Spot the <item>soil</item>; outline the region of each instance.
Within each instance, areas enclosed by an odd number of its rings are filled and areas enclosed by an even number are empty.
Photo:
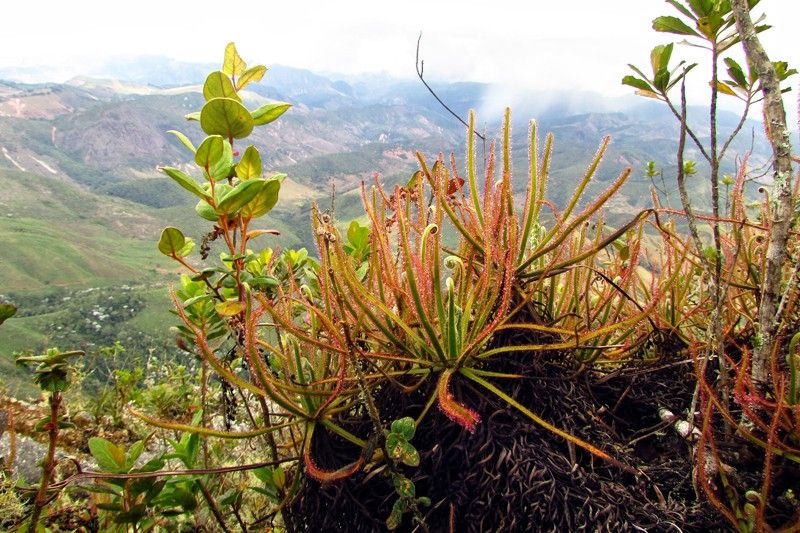
[[[420,507],[425,526],[414,521],[411,512],[405,514],[399,531],[464,532],[511,531],[705,532],[734,530],[729,522],[710,505],[704,494],[693,485],[692,445],[658,417],[659,407],[680,415],[688,410],[696,381],[692,363],[665,357],[653,364],[630,367],[615,376],[579,370],[565,355],[556,353],[530,361],[508,360],[494,363],[486,369],[524,375],[521,380],[491,380],[506,392],[546,420],[600,448],[640,473],[632,474],[570,445],[467,379],[453,380],[453,396],[479,413],[482,420],[471,434],[434,409],[421,422],[412,441],[422,457],[418,468],[401,467],[416,484],[416,495],[431,498],[430,507]],[[308,480],[288,511],[298,531],[387,531],[385,522],[397,497],[385,469],[381,472],[360,472],[344,480],[326,485]],[[731,480],[739,491],[761,487],[763,452],[733,438],[719,442],[720,455],[734,470]],[[395,390],[383,390],[374,396],[385,422],[419,414],[433,386],[432,382],[410,397]],[[314,444],[315,461],[323,467],[338,468],[354,460],[360,452],[336,436],[322,432]],[[773,495],[790,488],[797,492],[800,473],[796,464],[776,461]],[[798,518],[796,504],[779,495],[766,511],[767,520],[777,526]],[[366,420],[362,426],[349,428],[366,437],[371,426]]]

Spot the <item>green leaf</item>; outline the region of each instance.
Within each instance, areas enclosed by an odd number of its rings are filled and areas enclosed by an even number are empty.
[[[234,43],[230,42],[226,46],[222,71],[229,76],[238,76],[246,71],[246,64],[243,59],[239,56]]]
[[[246,218],[258,218],[269,212],[277,203],[279,196],[281,182],[274,178],[266,181],[262,181],[262,186],[253,199],[245,204],[241,210],[241,215]]]
[[[210,175],[216,180],[221,180],[226,179],[231,176],[231,171],[233,167],[233,151],[231,145],[226,138],[223,142],[223,150],[221,158],[210,168]]]
[[[186,135],[179,131],[175,130],[169,130],[167,133],[173,134],[184,146],[194,153],[196,149],[190,139]]]
[[[217,213],[221,215],[230,215],[235,213],[254,198],[260,191],[266,182],[262,180],[249,180],[241,182],[224,196],[217,205]]]
[[[140,521],[146,514],[147,510],[145,504],[138,504],[133,506],[127,511],[118,512],[114,514],[113,521],[116,523],[125,524],[129,523],[134,524]]]
[[[369,227],[360,225],[357,220],[353,220],[349,225],[347,235],[349,243],[357,250],[363,250],[369,245],[369,235],[370,234]]]
[[[190,121],[200,121],[201,116],[201,112],[192,112],[185,115],[184,118]]]
[[[218,314],[224,317],[234,316],[244,311],[245,307],[245,303],[237,300],[225,300],[227,301],[216,303],[215,308]]]
[[[239,179],[243,180],[247,180],[260,177],[262,169],[261,157],[257,149],[253,146],[248,146],[245,151],[236,167],[236,174]]]
[[[219,135],[210,135],[200,144],[195,154],[195,163],[202,168],[208,168],[209,169],[223,158],[224,146],[224,139]]]
[[[182,187],[202,199],[206,199],[207,200],[211,198],[202,187],[189,176],[178,169],[169,167],[163,167],[159,169],[165,173]]]
[[[622,84],[630,86],[645,91],[654,92],[654,89],[651,84],[643,80],[630,75],[628,75],[622,78]]]
[[[185,257],[189,255],[195,246],[195,242],[190,238],[186,238],[184,246],[175,254],[179,257]]]
[[[653,48],[650,55],[652,71],[654,76],[658,76],[663,71],[668,70],[668,65],[674,45],[671,43],[666,45],[658,45]]]
[[[238,95],[235,88],[228,75],[220,71],[216,71],[208,75],[203,87],[203,95],[207,101],[214,98],[223,97],[233,99],[241,103],[241,99]]]
[[[773,64],[779,81],[784,81],[791,76],[797,74],[798,71],[795,69],[790,69],[787,62],[783,61],[774,61]]]
[[[161,456],[157,456],[159,457],[155,457],[140,467],[134,470],[136,472],[153,472],[159,470],[163,468],[165,463]]]
[[[397,493],[401,498],[415,498],[415,486],[412,480],[405,476],[401,475],[394,475],[393,480],[394,486]]]
[[[285,486],[286,480],[286,476],[285,472],[283,468],[279,466],[276,466],[272,473],[272,482],[276,488],[281,489]]]
[[[400,445],[401,454],[400,455],[400,461],[408,466],[415,467],[419,466],[420,461],[420,457],[418,452],[412,444],[406,442]]]
[[[254,120],[249,111],[239,102],[233,99],[220,97],[209,100],[202,108],[200,119],[202,129],[209,135],[221,135],[228,139],[233,138],[239,139],[247,136],[251,133],[254,126]]]
[[[214,222],[218,221],[219,217],[214,209],[205,200],[201,200],[195,205],[195,210],[198,215],[204,219]]]
[[[401,500],[399,498],[394,504],[391,511],[389,516],[386,520],[386,526],[389,531],[393,531],[397,529],[401,524],[404,507]]]
[[[280,102],[265,104],[252,112],[252,118],[256,126],[257,125],[264,125],[270,123],[278,118],[291,107],[291,104]]]
[[[172,227],[167,227],[162,232],[158,244],[158,248],[161,253],[169,257],[177,256],[179,251],[182,250],[186,243],[185,237],[179,229]]]
[[[708,15],[712,8],[712,0],[688,0],[690,6],[692,11],[697,18],[703,17]]]
[[[237,81],[236,85],[237,89],[241,90],[247,85],[252,82],[257,82],[262,79],[267,70],[266,66],[258,65],[248,69],[243,72]]]
[[[676,0],[665,0],[683,14],[693,20],[696,20],[696,18],[691,11],[681,4]]]
[[[11,317],[17,312],[17,308],[12,304],[6,303],[2,303],[4,304],[0,304],[0,325],[6,320]]]
[[[129,470],[133,467],[141,455],[144,449],[144,440],[140,440],[133,443],[127,453],[125,464],[126,468]]]
[[[736,96],[736,94],[732,88],[723,82],[718,80],[717,85],[717,91],[724,94],[734,96]],[[708,83],[711,85],[711,82]]]
[[[725,58],[724,61],[727,66],[727,73],[738,86],[747,89],[750,85],[744,72],[740,65],[732,58]]]
[[[660,16],[653,20],[652,26],[655,31],[671,33],[681,35],[686,35],[700,37],[697,31],[694,30],[678,18],[673,16]]]
[[[91,437],[88,442],[88,446],[91,454],[97,462],[99,467],[106,472],[115,473],[121,473],[127,471],[125,467],[125,454],[123,449],[107,440],[99,437]]]
[[[411,440],[415,433],[416,425],[414,419],[411,417],[405,417],[400,419],[393,421],[391,425],[391,432],[397,434],[407,440]]]

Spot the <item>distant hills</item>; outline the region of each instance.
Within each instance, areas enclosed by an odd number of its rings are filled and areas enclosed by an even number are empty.
[[[163,165],[190,167],[187,152],[166,130],[179,129],[197,142],[203,137],[197,123],[187,123],[183,115],[201,108],[200,84],[214,65],[185,64],[154,56],[117,62],[61,83],[23,83],[12,79],[42,79],[47,71],[0,69],[0,207],[0,294],[18,298],[88,287],[161,283],[175,279],[170,266],[161,260],[154,244],[161,228],[172,223],[199,240],[203,227],[191,217],[192,199],[156,170]],[[308,218],[310,201],[319,200],[327,206],[335,184],[337,218],[344,219],[359,215],[358,184],[378,173],[389,183],[404,182],[416,168],[415,150],[431,158],[454,151],[463,165],[464,127],[443,110],[419,82],[377,76],[341,77],[274,65],[261,83],[252,85],[243,97],[250,107],[272,99],[290,102],[295,106],[278,121],[257,131],[252,140],[262,152],[266,169],[288,173],[281,201],[265,223],[283,232],[275,246],[311,246]],[[518,91],[476,83],[433,83],[440,97],[463,117],[471,107],[480,110],[479,125],[491,138],[496,137],[505,99],[514,105],[514,166],[518,194],[523,194],[528,152],[528,118],[538,118],[541,132],[553,131],[555,138],[550,195],[559,203],[569,196],[604,135],[614,139],[591,191],[598,192],[625,167],[634,167],[634,178],[610,208],[612,217],[622,217],[649,205],[649,183],[642,177],[646,161],[656,160],[668,181],[673,174],[678,126],[661,104],[636,98],[609,99],[590,93]],[[749,122],[731,150],[742,154],[753,144],[755,163],[769,160],[758,122]],[[691,109],[701,138],[709,134],[699,121],[708,111]],[[0,329],[0,354],[13,345],[4,335],[13,328]],[[722,132],[732,129],[734,117],[723,113]],[[20,317],[6,323],[19,325],[32,317]],[[47,343],[59,337],[48,332]]]

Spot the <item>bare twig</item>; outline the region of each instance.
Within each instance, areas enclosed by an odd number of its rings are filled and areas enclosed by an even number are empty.
[[[423,76],[424,72],[424,60],[420,60],[419,56],[422,33],[420,32],[417,44],[416,53],[416,63],[415,65],[417,74],[422,83],[439,103],[443,107],[454,117],[467,128],[469,128],[467,122],[463,119],[446,104],[444,102],[436,93],[426,81]],[[485,136],[479,133],[476,129],[473,133],[485,143],[486,139]]]

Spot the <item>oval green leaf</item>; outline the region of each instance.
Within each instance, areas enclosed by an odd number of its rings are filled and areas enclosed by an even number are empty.
[[[179,131],[175,130],[169,130],[167,133],[173,134],[184,146],[194,153],[196,149],[190,139],[186,135]]]
[[[222,71],[229,76],[238,76],[246,71],[246,63],[239,55],[233,42],[229,42],[226,46]]]
[[[280,188],[280,181],[275,179],[271,179],[264,182],[260,191],[256,194],[254,198],[243,206],[241,210],[241,215],[246,218],[258,218],[269,212],[276,204],[278,200]]]
[[[263,77],[267,70],[266,66],[261,65],[257,65],[248,69],[242,73],[236,84],[237,89],[241,90],[247,85],[252,82],[256,82],[260,81]]]
[[[195,205],[195,210],[198,215],[204,219],[214,222],[218,222],[218,216],[213,208],[205,200],[201,200]]]
[[[273,103],[265,104],[252,112],[252,118],[254,121],[255,125],[265,125],[277,119],[291,107],[291,104],[283,102],[275,102]]]
[[[190,177],[178,169],[170,167],[162,167],[161,170],[180,185],[180,186],[202,199],[210,199],[210,197],[203,188]]]
[[[227,301],[216,303],[215,308],[218,314],[224,317],[234,316],[240,313],[245,310],[245,305],[243,302],[236,300],[225,300]]]
[[[99,437],[91,437],[88,442],[89,450],[101,469],[107,472],[118,473],[124,470],[125,460],[125,454],[123,449],[107,440]]]
[[[219,135],[210,135],[203,141],[197,149],[195,156],[195,163],[202,168],[209,168],[217,163],[223,156],[224,148],[223,138]]]
[[[163,254],[170,257],[178,255],[178,252],[182,250],[186,244],[186,240],[184,235],[179,229],[172,227],[167,227],[162,232],[158,244],[159,251]]]
[[[241,99],[238,95],[235,88],[228,75],[220,71],[216,71],[208,75],[203,87],[203,95],[207,101],[213,98],[224,97],[233,99],[241,102]]]
[[[248,146],[245,151],[240,161],[236,166],[236,175],[242,181],[260,177],[262,169],[261,157],[257,149],[253,146]]]
[[[200,119],[202,129],[209,135],[221,135],[226,138],[242,138],[247,136],[252,132],[255,122],[249,111],[239,102],[230,98],[212,98],[202,107]]]
[[[661,16],[653,20],[652,26],[655,31],[662,32],[666,32],[681,35],[700,37],[699,33],[690,27],[678,18],[673,16]]]
[[[217,213],[221,215],[232,215],[253,199],[267,182],[260,180],[248,180],[240,183],[224,196],[217,206]]]
[[[226,179],[231,176],[231,171],[233,167],[233,153],[231,144],[227,140],[223,140],[223,150],[221,158],[211,167],[210,172],[211,176],[216,180],[221,180]]]
[[[395,433],[407,440],[411,440],[415,433],[416,425],[414,419],[410,417],[406,417],[393,421],[391,425],[391,429],[392,433]]]

